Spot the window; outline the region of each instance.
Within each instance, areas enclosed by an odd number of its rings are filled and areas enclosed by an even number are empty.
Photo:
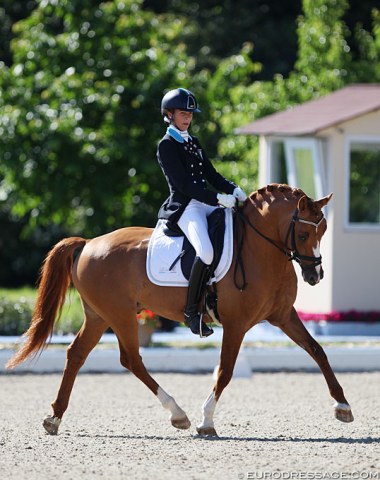
[[[317,199],[323,197],[324,190],[323,185],[322,163],[319,145],[317,139],[297,139],[293,140],[285,140],[286,161],[288,173],[289,183],[293,186],[301,188],[310,198]]]
[[[280,141],[274,139],[271,144],[270,157],[269,182],[286,183],[293,187],[301,188],[307,195],[314,199],[322,198],[325,194],[325,179],[324,175],[321,140],[313,138],[293,138]]]
[[[352,141],[349,144],[349,197],[348,218],[350,224],[380,226],[380,139],[373,141],[362,141],[364,140]]]

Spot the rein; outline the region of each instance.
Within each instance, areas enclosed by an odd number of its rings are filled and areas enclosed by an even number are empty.
[[[299,212],[298,208],[295,209],[288,229],[284,244],[285,244],[285,248],[277,242],[264,234],[256,227],[252,224],[250,220],[244,216],[241,208],[234,208],[235,211],[239,220],[242,225],[247,224],[257,234],[279,250],[287,257],[289,261],[295,261],[301,266],[302,270],[306,270],[314,268],[322,263],[322,256],[317,257],[302,255],[298,252],[295,236],[295,224],[296,222],[308,224],[313,226],[317,229],[323,220],[324,218],[323,213],[321,218],[317,223],[303,219],[298,216]],[[236,287],[242,292],[247,286],[245,272],[241,253],[244,242],[244,229],[238,229],[236,226],[237,234],[237,254],[234,271],[234,282]],[[242,285],[239,286],[237,280],[237,273],[239,266],[242,273],[243,280]],[[291,240],[291,248],[287,247],[289,236]],[[307,265],[301,265],[303,261],[311,262]]]

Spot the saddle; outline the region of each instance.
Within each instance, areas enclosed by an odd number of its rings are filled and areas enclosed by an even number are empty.
[[[209,276],[207,281],[215,276],[215,271],[220,261],[223,252],[225,228],[225,209],[219,208],[211,213],[207,218],[209,237],[213,247],[214,253],[213,263],[210,265]],[[182,248],[180,253],[169,268],[171,271],[179,260],[181,263],[181,269],[184,276],[187,280],[189,280],[196,253],[194,248],[178,226],[170,227],[167,222],[163,232],[168,236],[184,236]]]
[[[195,250],[179,228],[172,229],[166,220],[159,219],[150,239],[148,247],[146,264],[147,276],[152,283],[161,286],[187,287],[195,255]],[[208,284],[220,281],[228,271],[231,265],[233,254],[233,215],[230,209],[219,208],[214,210],[208,218],[209,235],[214,249],[214,258],[211,268],[211,274]]]

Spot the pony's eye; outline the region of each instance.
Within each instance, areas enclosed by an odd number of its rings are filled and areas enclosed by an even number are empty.
[[[306,231],[305,233],[301,233],[298,235],[298,239],[302,242],[305,242],[309,237],[309,235]]]

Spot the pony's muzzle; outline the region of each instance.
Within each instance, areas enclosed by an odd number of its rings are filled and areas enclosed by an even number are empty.
[[[322,280],[324,276],[324,272],[322,266],[318,266],[316,267],[303,268],[302,270],[302,274],[304,281],[308,283],[309,285],[313,286],[317,284]]]

